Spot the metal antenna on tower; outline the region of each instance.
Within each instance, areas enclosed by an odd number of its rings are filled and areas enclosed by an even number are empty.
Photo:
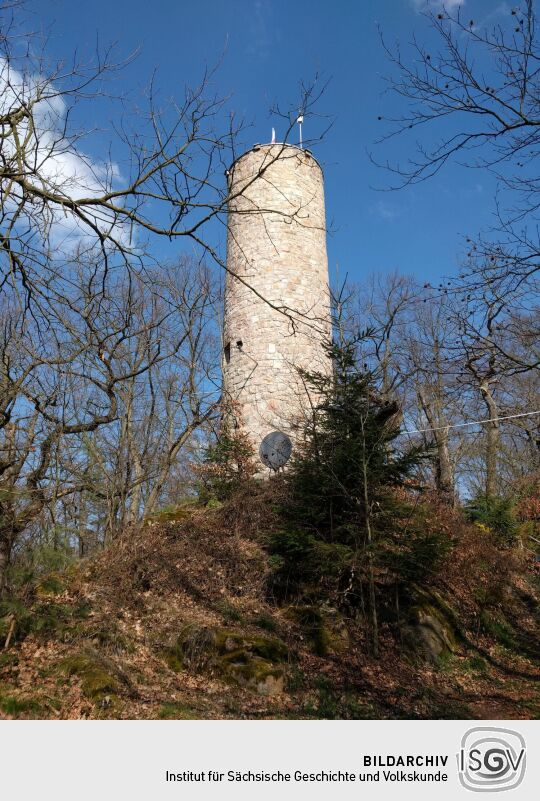
[[[299,126],[299,145],[301,149],[303,149],[302,132],[302,126],[304,119],[304,118],[303,114],[299,114],[298,119],[297,117],[297,122]]]

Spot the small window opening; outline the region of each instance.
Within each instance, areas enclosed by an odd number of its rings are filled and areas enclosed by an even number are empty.
[[[229,364],[231,356],[231,348],[230,343],[227,343],[224,348],[224,354],[225,364]]]
[[[238,340],[236,343],[237,348],[240,350],[242,350],[243,346],[243,342],[242,340]]]

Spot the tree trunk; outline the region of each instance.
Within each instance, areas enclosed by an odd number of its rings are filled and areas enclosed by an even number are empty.
[[[436,446],[437,450],[436,473],[436,486],[438,491],[453,504],[455,500],[454,482],[452,465],[450,457],[448,429],[442,431],[436,432]]]
[[[143,475],[143,468],[140,460],[139,455],[134,446],[131,450],[134,476],[134,480],[129,509],[127,514],[126,523],[129,525],[137,523],[140,516],[140,509]]]
[[[447,427],[441,428],[441,421],[442,417],[439,398],[429,401],[422,387],[418,391],[418,396],[423,410],[430,427],[431,427],[436,449],[435,470],[435,486],[440,495],[451,504],[455,504],[455,495],[454,478],[449,446],[449,431]]]
[[[366,542],[368,550],[369,584],[369,593],[371,620],[373,657],[378,658],[379,654],[379,643],[378,620],[373,562],[373,556],[371,548],[373,539],[373,535],[371,523],[371,503],[369,495],[367,464],[367,455],[365,449],[365,433],[363,423],[362,424],[363,450],[362,459],[362,477],[365,512],[365,520]]]
[[[4,597],[7,587],[7,570],[10,564],[11,552],[11,537],[9,532],[0,532],[0,598]]]
[[[85,541],[86,537],[87,513],[87,507],[84,493],[82,490],[79,494],[78,523],[78,539],[79,559],[86,555]]]
[[[500,435],[500,424],[495,418],[499,417],[498,406],[491,392],[489,381],[483,381],[480,386],[481,393],[487,408],[489,417],[492,422],[486,423],[485,466],[485,494],[487,498],[497,494],[497,488],[498,458]]]

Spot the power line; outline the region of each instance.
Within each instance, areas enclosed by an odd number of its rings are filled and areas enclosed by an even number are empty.
[[[540,414],[540,410],[535,411],[510,415],[502,416],[494,418],[488,418],[480,420],[472,421],[449,425],[430,428],[417,429],[404,431],[403,434],[410,434],[421,433],[459,428],[480,424],[494,422],[531,416],[538,415]]]

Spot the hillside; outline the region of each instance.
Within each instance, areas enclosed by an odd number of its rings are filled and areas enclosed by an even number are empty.
[[[256,718],[532,718],[540,716],[539,581],[532,564],[518,555],[495,554],[486,544],[486,532],[460,522],[457,512],[449,532],[453,550],[427,585],[417,588],[397,620],[381,620],[380,657],[371,656],[363,620],[347,617],[333,607],[298,599],[278,604],[268,592],[272,563],[264,547],[267,534],[276,523],[270,486],[256,485],[217,509],[188,506],[156,516],[137,529],[127,530],[112,549],[33,582],[18,599],[1,604],[0,713],[3,718]]]

